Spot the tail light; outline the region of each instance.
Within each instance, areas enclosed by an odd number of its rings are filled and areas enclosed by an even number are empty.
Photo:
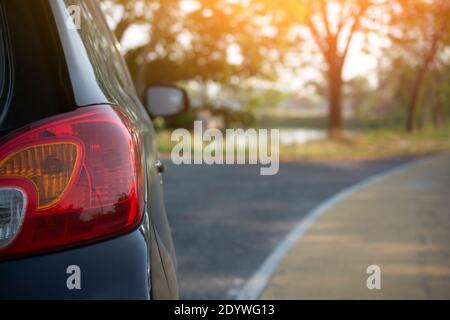
[[[83,243],[127,232],[137,227],[141,221],[143,207],[142,190],[142,157],[137,140],[137,132],[121,113],[110,106],[83,107],[82,110],[48,122],[35,124],[16,134],[0,146],[0,258],[21,255]]]

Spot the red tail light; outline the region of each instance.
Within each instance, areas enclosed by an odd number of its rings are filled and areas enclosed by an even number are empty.
[[[77,112],[50,122],[33,125],[21,134],[16,135],[0,146],[0,257],[2,258],[77,244],[127,232],[137,227],[141,220],[143,207],[141,171],[141,154],[137,140],[137,132],[121,113],[108,106],[84,107],[81,112]]]

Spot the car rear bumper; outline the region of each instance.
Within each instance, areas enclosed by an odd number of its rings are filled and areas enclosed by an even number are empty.
[[[149,252],[146,240],[139,229],[123,236],[94,244],[59,252],[9,261],[0,262],[0,299],[150,299],[149,262]],[[72,275],[65,272],[70,265],[77,265],[80,269],[80,279],[81,289],[68,290],[67,279]]]

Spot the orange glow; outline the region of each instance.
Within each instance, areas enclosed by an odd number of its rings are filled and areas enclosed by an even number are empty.
[[[0,171],[4,177],[22,177],[27,179],[32,182],[36,189],[38,198],[37,207],[38,211],[55,205],[62,197],[70,184],[75,171],[76,165],[79,161],[80,155],[79,146],[74,143],[68,142],[63,143],[53,143],[30,146],[13,153],[0,162]]]

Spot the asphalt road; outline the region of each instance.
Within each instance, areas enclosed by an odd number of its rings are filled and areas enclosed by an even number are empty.
[[[374,175],[393,168],[408,161],[408,159],[394,159],[381,161],[357,162],[281,163],[279,174],[273,176],[259,176],[259,166],[223,166],[189,165],[176,166],[166,161],[167,171],[164,177],[165,196],[169,220],[171,224],[177,253],[181,299],[233,299],[245,282],[289,231],[311,210],[328,198],[343,189]]]

